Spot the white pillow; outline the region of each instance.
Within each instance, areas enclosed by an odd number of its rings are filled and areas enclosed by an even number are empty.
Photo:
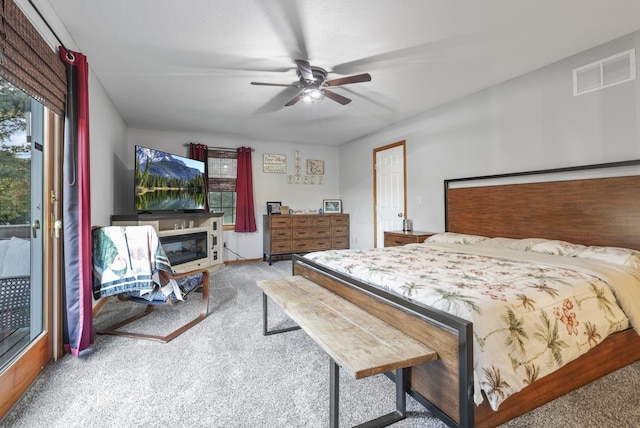
[[[640,252],[630,249],[614,247],[601,247],[594,246],[590,247],[587,247],[583,250],[577,253],[575,257],[601,261],[621,265],[640,270]]]
[[[504,248],[522,251],[526,251],[530,250],[533,246],[539,243],[547,241],[546,239],[540,238],[529,238],[521,239],[498,237],[496,238],[491,238],[484,241],[480,242],[480,245],[485,246],[497,248]]]
[[[533,252],[543,253],[547,254],[565,256],[575,256],[579,252],[587,248],[583,245],[570,243],[565,241],[555,240],[546,240],[546,241],[538,243],[532,246],[529,250]]]
[[[488,239],[487,237],[475,235],[463,234],[448,232],[443,233],[435,234],[426,239],[425,242],[447,243],[460,244],[476,244],[483,241]]]

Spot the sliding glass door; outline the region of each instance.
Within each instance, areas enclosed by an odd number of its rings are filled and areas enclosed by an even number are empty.
[[[49,299],[44,286],[45,269],[44,250],[45,200],[43,196],[45,140],[45,107],[5,80],[0,79],[0,251],[0,404],[0,417],[7,411],[6,407],[20,396],[26,384],[31,382],[51,358],[52,350],[51,341],[47,332],[47,319]]]

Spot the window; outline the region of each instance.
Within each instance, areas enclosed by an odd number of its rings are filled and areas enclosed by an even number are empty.
[[[236,213],[236,189],[237,167],[237,155],[236,151],[224,150],[210,150],[208,152],[208,166],[209,208],[210,212],[224,212],[223,221],[223,225],[234,225]]]

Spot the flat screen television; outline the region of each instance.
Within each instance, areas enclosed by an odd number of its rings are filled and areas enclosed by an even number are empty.
[[[201,211],[205,209],[206,192],[205,187],[205,162],[192,159],[153,149],[140,146],[135,146],[135,169],[134,173],[135,203],[135,211],[140,212],[183,211]]]

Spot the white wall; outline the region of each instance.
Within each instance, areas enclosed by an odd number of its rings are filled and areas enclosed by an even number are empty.
[[[91,170],[91,220],[93,226],[104,226],[110,224],[110,217],[114,212],[114,207],[118,207],[122,192],[122,187],[127,183],[123,181],[125,174],[123,164],[127,158],[127,127],[98,80],[91,71],[89,79],[90,148]]]
[[[232,231],[224,231],[223,238],[227,245],[224,260],[252,259],[263,258],[262,216],[266,213],[266,201],[279,201],[293,209],[321,209],[323,199],[339,198],[338,186],[339,172],[338,147],[274,142],[248,139],[227,135],[210,133],[174,132],[130,128],[128,134],[128,152],[124,168],[126,177],[120,185],[120,198],[115,206],[119,207],[117,214],[133,213],[133,184],[134,150],[135,144],[185,156],[188,150],[185,144],[192,142],[214,147],[236,148],[242,146],[255,148],[252,157],[257,233],[236,233]],[[299,150],[302,162],[301,175],[305,175],[307,159],[325,160],[325,172],[322,185],[288,184],[288,175],[294,174],[294,152]],[[278,154],[285,155],[287,160],[287,174],[264,173],[262,169],[263,154]]]
[[[444,180],[455,178],[640,159],[640,79],[576,97],[572,94],[572,69],[635,47],[640,55],[640,31],[433,110],[409,121],[397,124],[379,133],[340,146],[340,194],[346,211],[351,213],[352,247],[373,247],[373,149],[401,140],[407,140],[407,214],[414,222],[414,230],[444,231]],[[416,204],[419,196],[422,204]]]

